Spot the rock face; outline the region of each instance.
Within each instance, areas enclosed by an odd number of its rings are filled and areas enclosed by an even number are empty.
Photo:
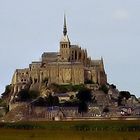
[[[71,45],[71,43],[67,34],[66,20],[65,20],[63,33],[64,33],[60,42],[60,45],[59,52],[43,52],[41,61],[36,62],[32,62],[29,66],[29,68],[21,69],[17,69],[14,74],[12,79],[13,95],[15,97],[20,90],[29,87],[27,86],[36,87],[38,86],[38,90],[39,89],[42,82],[47,81],[48,84],[57,83],[55,84],[63,85],[70,84],[74,85],[78,85],[86,83],[93,83],[101,85],[103,85],[107,83],[107,76],[105,72],[104,67],[103,59],[99,60],[92,60],[89,56],[88,58],[87,50],[85,49],[81,49],[81,47],[77,45]]]

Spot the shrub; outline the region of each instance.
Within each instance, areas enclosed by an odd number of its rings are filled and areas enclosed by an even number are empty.
[[[112,84],[109,86],[113,89],[116,89],[116,85]]]
[[[109,108],[107,107],[106,106],[103,110],[103,112],[108,113],[109,112]]]
[[[34,90],[23,89],[18,93],[18,97],[20,101],[26,101],[30,100],[35,99],[39,96],[39,92]]]
[[[86,88],[82,88],[78,93],[76,96],[78,100],[79,98],[79,102],[78,111],[80,113],[87,112],[88,110],[88,104],[87,103],[92,101],[92,97],[91,90],[90,90]]]
[[[123,97],[124,99],[125,97],[127,101],[131,96],[130,92],[126,91],[121,91],[119,92],[118,101],[118,105],[121,106],[122,104]]]
[[[79,101],[77,100],[73,100],[75,101],[65,101],[65,102],[60,104],[60,106],[69,107],[75,107],[79,106]]]
[[[59,98],[56,96],[52,96],[51,94],[46,98],[46,102],[47,106],[58,106],[59,104]]]
[[[30,99],[29,92],[27,89],[23,89],[18,93],[18,97],[20,101],[26,101]]]
[[[50,85],[50,88],[52,88],[54,92],[59,93],[65,93],[70,91],[74,91],[74,92],[78,91],[84,87],[84,85],[80,84],[82,85],[74,85],[70,84],[66,85],[59,85],[54,83]]]
[[[81,113],[85,112],[85,114],[88,110],[88,106],[86,102],[83,101],[79,103],[78,112]]]
[[[78,91],[84,88],[84,85],[82,84],[80,85],[72,85],[72,91]]]
[[[41,94],[37,91],[33,90],[29,90],[28,92],[30,100],[31,99],[35,99]]]
[[[31,103],[33,104],[31,105],[38,106],[46,106],[47,104],[46,105],[46,100],[44,98],[40,97],[35,101]]]
[[[93,99],[92,98],[91,90],[87,89],[88,88],[84,88],[80,90],[76,96],[81,102],[89,102]]]
[[[108,90],[109,90],[107,86],[106,85],[102,85],[99,89],[101,90],[106,94],[108,94]]]
[[[130,92],[126,91],[120,91],[119,96],[120,98],[124,98],[124,97],[128,100],[131,96]]]
[[[4,94],[3,92],[2,94],[2,98],[4,98],[8,97],[9,93],[10,94],[12,87],[11,85],[7,85],[5,88]]]

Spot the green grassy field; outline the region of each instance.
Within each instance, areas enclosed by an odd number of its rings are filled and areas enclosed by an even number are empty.
[[[140,140],[140,132],[139,128],[140,126],[140,122],[138,121],[83,121],[79,122],[28,122],[7,124],[1,125],[0,132],[0,140]]]

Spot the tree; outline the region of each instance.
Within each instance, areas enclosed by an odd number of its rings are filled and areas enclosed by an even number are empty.
[[[19,91],[18,96],[19,100],[22,101],[26,101],[30,99],[29,93],[27,89],[21,89],[23,90]]]
[[[118,105],[121,106],[122,104],[123,99],[125,98],[127,101],[131,96],[130,92],[126,91],[121,91],[119,92],[118,101]]]
[[[92,98],[91,90],[90,90],[86,88],[81,88],[83,89],[79,90],[78,94],[75,96],[82,102],[89,102],[93,99]]]
[[[79,101],[77,100],[69,101],[71,100],[67,101],[66,101],[62,103],[60,103],[60,106],[65,107],[75,107],[79,106]]]
[[[79,104],[78,111],[80,114],[81,112],[83,116],[84,111],[86,113],[88,110],[88,106],[86,102],[80,102]]]
[[[109,108],[107,107],[106,106],[103,110],[103,112],[108,113],[109,112]]]
[[[50,93],[49,96],[46,98],[47,106],[53,106],[53,97]]]
[[[79,100],[79,104],[78,111],[80,113],[87,112],[88,110],[88,102],[91,102],[92,101],[92,97],[91,90],[90,90],[86,88],[82,88],[78,93],[76,96]]]
[[[40,95],[38,91],[33,90],[29,90],[28,92],[30,100],[31,99],[35,99]]]
[[[26,101],[35,99],[39,96],[39,92],[34,90],[23,89],[18,93],[18,97],[20,101]]]
[[[7,85],[5,88],[4,94],[3,92],[2,94],[2,98],[4,98],[8,97],[12,89],[12,86],[11,85]]]
[[[100,88],[100,90],[101,90],[106,94],[108,94],[108,90],[109,90],[107,86],[106,85],[102,85]]]
[[[130,92],[126,91],[120,91],[119,96],[119,97],[124,98],[124,97],[128,100],[131,96]]]
[[[59,104],[59,98],[56,96],[52,96],[50,93],[49,95],[46,99],[46,102],[47,106],[58,106]]]
[[[58,106],[59,104],[59,98],[57,96],[53,96],[53,106]]]
[[[116,85],[112,84],[109,86],[113,89],[116,89]]]
[[[40,97],[38,99],[32,102],[32,105],[37,106],[46,106],[47,104],[46,105],[46,100],[44,98]]]
[[[122,97],[119,96],[118,99],[118,106],[121,106],[122,104]]]
[[[33,101],[32,104],[36,106],[50,106],[48,107],[54,106],[58,106],[59,104],[59,98],[56,96],[52,96],[50,93],[49,96],[45,98],[40,97]]]

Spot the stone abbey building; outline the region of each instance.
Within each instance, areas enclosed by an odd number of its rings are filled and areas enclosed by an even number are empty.
[[[26,85],[30,83],[33,84],[37,83],[41,83],[45,80],[49,80],[48,81],[49,84],[54,83],[61,85],[71,84],[76,85],[82,84],[90,82],[97,84],[102,85],[107,83],[107,77],[105,72],[104,67],[103,59],[99,60],[93,60],[89,57],[88,56],[87,51],[86,49],[82,49],[80,46],[76,45],[72,45],[70,41],[67,32],[66,19],[64,16],[64,22],[63,35],[61,40],[60,41],[60,45],[59,52],[44,52],[42,55],[42,60],[37,62],[32,62],[29,66],[29,68],[21,69],[17,69],[14,74],[12,80],[12,84],[14,88],[14,93],[16,93],[25,88]]]

